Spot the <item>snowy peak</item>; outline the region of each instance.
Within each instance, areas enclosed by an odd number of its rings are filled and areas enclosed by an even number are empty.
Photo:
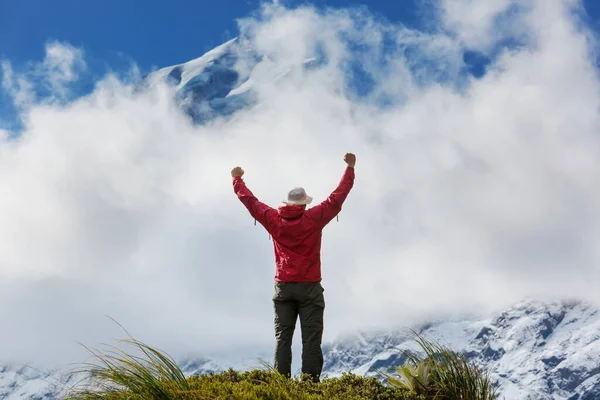
[[[428,339],[462,352],[472,361],[489,371],[498,388],[501,398],[531,400],[557,399],[582,400],[600,399],[600,310],[584,302],[552,302],[526,301],[490,318],[467,318],[461,321],[437,322],[418,332]],[[403,362],[402,350],[416,350],[414,340],[404,332],[398,332],[372,338],[363,336],[326,347],[327,373],[335,377],[349,369],[358,374],[375,375]]]
[[[174,87],[175,91],[175,101],[185,113],[189,115],[195,124],[203,124],[216,118],[230,115],[244,108],[255,104],[256,99],[252,90],[251,75],[262,59],[253,50],[246,40],[236,38],[212,50],[200,57],[185,63],[160,69],[143,78],[142,86],[152,87],[159,83],[165,82]]]
[[[149,78],[153,83],[159,81],[168,81],[173,84],[179,89],[183,87],[193,78],[199,75],[205,71],[206,67],[212,63],[219,62],[220,59],[232,53],[232,48],[239,39],[236,38],[225,43],[206,53],[202,56],[185,63],[163,68],[150,75]]]
[[[545,399],[561,398],[568,399],[600,399],[600,315],[597,309],[586,303],[560,302],[545,303],[537,302],[530,302],[521,304],[501,314],[487,327],[482,330],[466,350],[467,354],[492,371],[506,398]]]
[[[185,113],[189,115],[195,124],[204,124],[219,118],[228,117],[241,110],[250,108],[258,103],[257,85],[269,85],[284,80],[295,68],[310,70],[320,65],[320,60],[314,57],[305,59],[298,65],[282,65],[257,52],[249,40],[241,37],[229,41],[198,58],[185,63],[163,68],[150,74],[144,78],[141,87],[152,87],[164,81],[175,88],[175,101]]]

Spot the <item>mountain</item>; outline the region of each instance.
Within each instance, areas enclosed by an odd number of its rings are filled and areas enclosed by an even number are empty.
[[[465,353],[469,359],[490,371],[502,399],[511,400],[595,400],[600,399],[600,310],[584,302],[551,302],[525,301],[488,318],[467,318],[432,323],[417,330],[424,337]],[[416,346],[412,336],[405,330],[393,330],[386,332],[362,332],[335,342],[324,345],[325,360],[324,374],[333,377],[348,371],[363,375],[375,375],[403,362],[402,350],[415,350]],[[56,398],[61,386],[58,382],[65,382],[68,377],[50,373],[46,374],[27,368],[0,367],[0,399],[13,400],[19,399],[36,400]],[[228,369],[229,364],[215,360],[187,360],[181,363],[187,375]]]
[[[56,399],[61,392],[61,388],[73,383],[71,377],[63,375],[55,371],[42,371],[30,366],[9,364],[2,366],[0,358],[0,400],[39,400]]]
[[[499,314],[486,319],[467,319],[434,323],[419,331],[424,337],[465,353],[468,358],[490,372],[502,398],[509,400],[544,400],[557,399],[580,400],[600,400],[600,309],[583,302],[550,302],[528,301],[519,304]],[[336,376],[348,370],[358,374],[371,375],[404,362],[400,350],[415,350],[415,344],[405,332],[362,334],[327,346],[325,369],[329,375]]]
[[[236,38],[212,50],[200,57],[185,63],[160,69],[144,77],[138,88],[142,90],[163,81],[175,87],[175,101],[185,113],[189,115],[195,124],[203,124],[211,121],[219,117],[227,117],[242,109],[255,105],[259,99],[254,87],[256,82],[276,82],[286,77],[295,68],[291,66],[281,67],[264,55],[258,54],[245,38]],[[306,60],[298,67],[308,69],[315,67],[320,63],[314,57]]]
[[[254,103],[255,97],[251,87],[252,81],[251,76],[253,71],[261,60],[244,42],[238,39],[234,39],[187,63],[161,69],[143,78],[142,86],[151,86],[159,82],[166,82],[176,87],[175,100],[186,113],[192,118],[195,123],[204,123],[218,116],[226,116]]]

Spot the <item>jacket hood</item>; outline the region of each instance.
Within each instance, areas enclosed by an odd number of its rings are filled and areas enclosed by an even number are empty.
[[[306,209],[306,205],[287,205],[279,207],[278,212],[281,217],[285,219],[295,219],[301,217],[304,213]]]

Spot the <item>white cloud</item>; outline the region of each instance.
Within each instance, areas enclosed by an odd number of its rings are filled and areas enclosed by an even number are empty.
[[[4,61],[1,63],[3,76],[2,83],[2,88],[7,91],[11,90],[13,78],[13,73],[11,65],[8,62]]]
[[[86,65],[84,60],[82,51],[66,43],[62,43],[54,41],[46,44],[46,56],[42,64],[43,68],[40,74],[46,78],[51,88],[53,93],[57,93],[64,97],[65,95],[65,85],[78,79],[80,72],[85,70]]]
[[[441,18],[442,26],[447,29],[459,39],[462,44],[466,47],[478,50],[485,50],[507,36],[522,36],[527,27],[522,25],[519,20],[523,12],[527,12],[533,1],[499,0],[486,0],[485,2],[473,0],[440,0],[438,8]]]
[[[11,64],[6,61],[2,61],[0,65],[2,70],[2,88],[11,96],[13,101],[16,106],[20,107],[24,105],[34,103],[35,95],[33,91],[33,84],[28,80],[21,76],[15,76]]]
[[[53,41],[46,44],[45,49],[45,59],[39,63],[31,63],[25,67],[23,71],[15,72],[12,66],[8,61],[4,60],[0,64],[2,72],[2,87],[12,98],[15,106],[25,110],[41,102],[49,103],[68,100],[71,95],[70,84],[77,80],[86,68],[82,50],[74,47],[67,43]]]
[[[343,153],[354,150],[358,156],[356,185],[339,219],[325,229],[322,255],[327,307],[326,339],[357,327],[406,325],[432,315],[497,308],[526,296],[549,297],[579,296],[598,302],[600,252],[594,240],[600,235],[599,142],[599,82],[587,33],[563,1],[532,2],[513,29],[532,34],[525,47],[502,53],[482,79],[464,82],[459,69],[465,32],[459,40],[441,33],[428,35],[376,22],[367,15],[349,11],[319,13],[311,9],[286,10],[278,6],[266,7],[262,19],[241,22],[256,47],[270,55],[271,67],[293,71],[286,80],[274,82],[267,75],[254,81],[262,104],[229,120],[193,128],[170,101],[171,90],[161,86],[148,93],[137,93],[112,77],[102,81],[90,96],[66,103],[37,103],[24,112],[29,124],[18,140],[3,140],[0,145],[0,244],[0,320],[12,329],[0,329],[0,355],[31,360],[72,360],[82,356],[74,341],[93,344],[119,335],[103,315],[112,315],[143,340],[172,351],[218,352],[234,348],[269,348],[273,341],[271,298],[273,267],[272,245],[266,232],[254,224],[232,192],[229,171],[236,164],[245,167],[248,186],[264,201],[276,206],[289,187],[302,184],[316,199],[325,198],[343,173]],[[344,90],[344,62],[354,54],[340,38],[344,35],[365,39],[361,59],[376,85],[373,97],[384,93],[394,101],[386,109],[355,99]],[[415,77],[423,73],[401,49],[407,43],[420,49],[415,55],[436,64],[450,76],[436,83],[437,75]],[[62,51],[46,58],[51,81],[68,82],[76,76]],[[327,54],[330,63],[310,73],[297,68],[319,43]],[[498,39],[484,22],[474,28],[485,44]],[[403,42],[396,51],[387,51],[382,40],[388,34]],[[454,18],[469,28],[477,18],[454,11]],[[496,1],[476,15],[489,17],[502,8]]]

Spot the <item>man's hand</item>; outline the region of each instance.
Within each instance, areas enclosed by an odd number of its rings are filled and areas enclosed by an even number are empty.
[[[348,167],[354,168],[356,161],[356,156],[352,153],[346,153],[344,157],[344,161],[346,162]]]
[[[232,177],[234,178],[238,177],[242,177],[244,175],[244,171],[241,167],[237,166],[238,167],[233,168],[231,172]]]

